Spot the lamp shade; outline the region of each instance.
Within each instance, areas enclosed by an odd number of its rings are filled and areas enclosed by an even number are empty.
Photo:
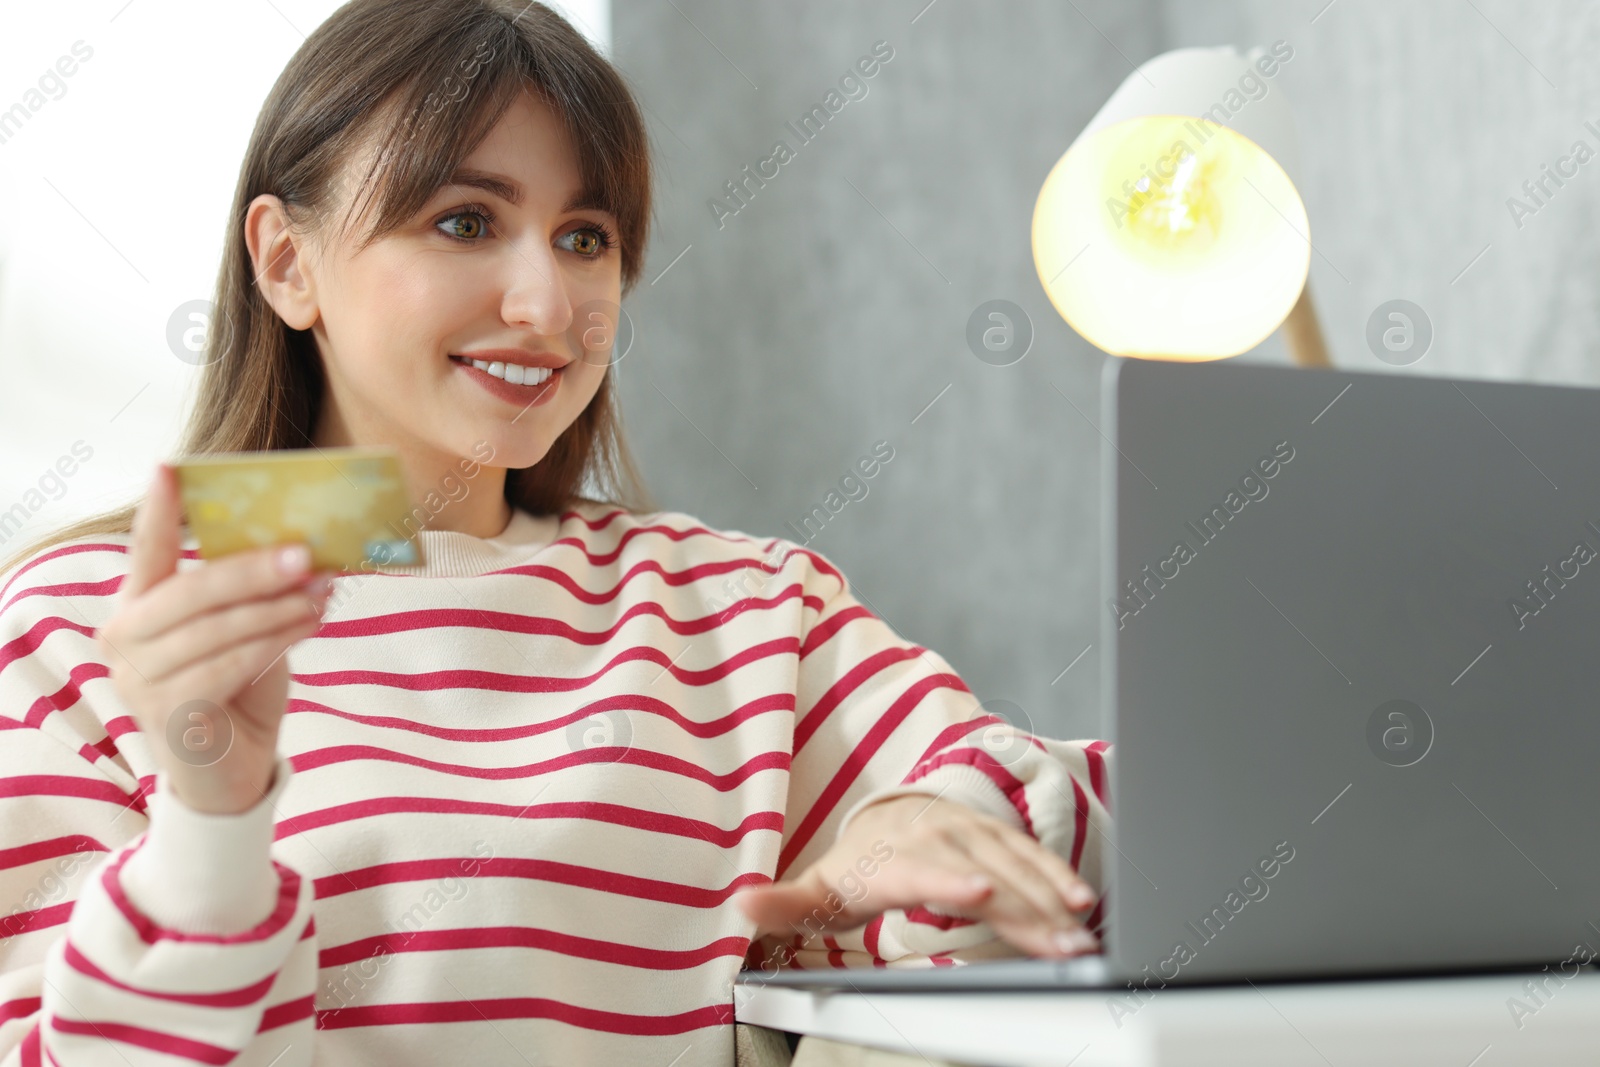
[[[1121,356],[1196,361],[1234,356],[1257,345],[1284,321],[1305,287],[1311,250],[1307,212],[1290,176],[1295,168],[1292,116],[1282,92],[1271,84],[1281,54],[1223,48],[1185,48],[1150,59],[1127,78],[1062,155],[1042,185],[1033,216],[1032,243],[1036,270],[1054,306],[1077,332],[1106,352]]]

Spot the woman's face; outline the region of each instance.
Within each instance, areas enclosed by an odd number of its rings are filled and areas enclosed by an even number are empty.
[[[611,331],[595,324],[614,320],[620,296],[620,252],[615,246],[616,220],[609,212],[582,206],[579,167],[565,130],[548,105],[525,93],[414,218],[356,253],[348,243],[317,249],[308,265],[318,316],[312,328],[326,367],[330,394],[318,432],[319,443],[391,444],[414,456],[471,457],[497,467],[518,468],[536,464],[594,396],[607,369]],[[468,364],[472,357],[502,363],[539,357],[562,367],[537,384],[510,384]]]

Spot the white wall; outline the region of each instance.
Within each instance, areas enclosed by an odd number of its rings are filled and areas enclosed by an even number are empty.
[[[199,370],[175,355],[167,340],[169,321],[181,304],[210,297],[240,161],[259,107],[286,62],[307,34],[339,5],[331,0],[100,0],[88,3],[15,5],[0,41],[0,114],[21,103],[29,116],[18,128],[0,128],[0,331],[0,555],[50,528],[142,493],[154,463],[174,449]],[[610,40],[610,0],[552,2],[607,53]],[[29,515],[19,527],[17,504]]]

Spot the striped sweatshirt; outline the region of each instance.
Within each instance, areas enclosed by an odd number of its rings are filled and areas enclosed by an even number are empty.
[[[982,924],[924,908],[896,909],[853,931],[829,935],[807,923],[790,938],[758,937],[731,895],[805,869],[867,801],[904,793],[935,794],[996,816],[1053,848],[1103,891],[1109,753],[1105,742],[1034,738],[989,715],[944,658],[903,638],[863,604],[827,557],[793,542],[710,528],[680,511],[641,514],[583,500],[556,516],[518,511],[495,538],[423,529],[424,566],[372,568],[340,576],[319,630],[287,651],[291,682],[274,777],[263,801],[236,816],[197,813],[172,797],[152,746],[181,742],[144,734],[116,693],[95,641],[126,572],[128,535],[79,539],[36,554],[0,580],[0,1066],[191,1063],[257,1065],[445,1063],[732,1065],[736,975],[742,968],[949,965],[1019,953]],[[179,569],[205,566],[187,535]]]

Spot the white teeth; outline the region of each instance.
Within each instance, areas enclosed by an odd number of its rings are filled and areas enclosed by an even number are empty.
[[[548,379],[553,372],[550,368],[525,367],[521,365],[470,359],[471,366],[487,371],[490,374],[514,384],[533,385],[539,384]]]

